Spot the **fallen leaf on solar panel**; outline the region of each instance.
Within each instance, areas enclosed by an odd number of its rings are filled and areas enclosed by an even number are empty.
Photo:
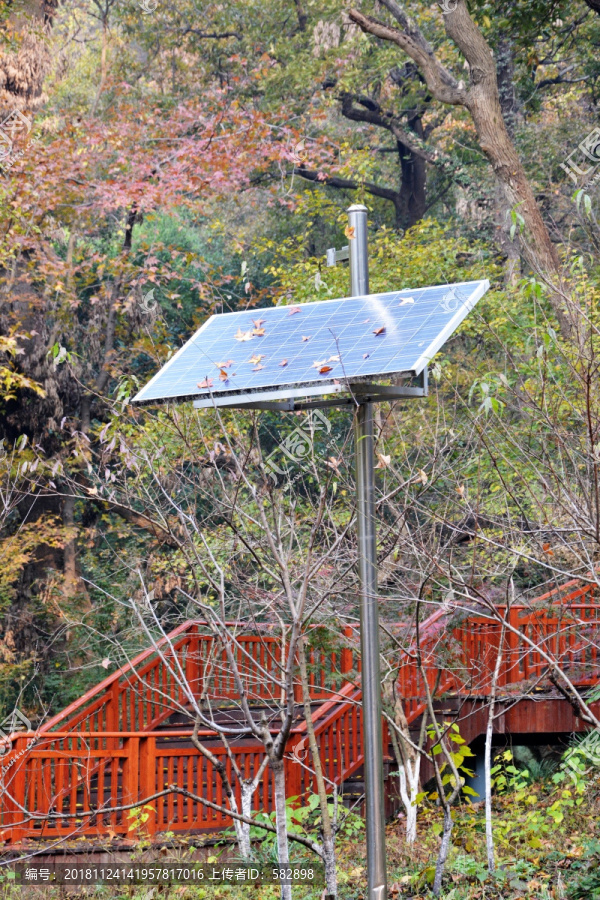
[[[373,330],[373,334],[377,336],[384,334],[386,330],[384,325],[380,327]]]
[[[225,369],[220,369],[219,379],[222,381],[226,381],[229,379],[229,375]]]
[[[289,309],[288,315],[290,316],[300,312],[301,311],[299,306],[295,306]]]
[[[247,341],[251,340],[253,336],[252,331],[247,331],[243,332],[240,327],[234,336],[235,339],[239,341]]]
[[[265,334],[265,329],[256,327],[252,330],[252,334],[255,336],[264,336]]]
[[[310,336],[302,336],[302,342],[308,342],[306,341],[310,340]]]
[[[319,373],[322,374],[327,374],[327,373],[332,371],[332,367],[330,366],[324,365],[319,369]]]
[[[226,360],[228,361],[221,362],[217,362],[215,365],[220,369],[224,369],[228,368],[233,364],[233,360]]]
[[[323,360],[319,361],[314,361],[311,367],[318,368],[319,368],[324,365],[327,361],[328,360]]]
[[[265,354],[255,354],[250,358],[249,362],[256,365],[256,364],[260,363],[263,358],[265,358]]]
[[[204,387],[204,389],[212,387],[213,383],[213,379],[207,378],[205,378],[205,379],[197,384],[198,388],[203,389]]]
[[[284,367],[288,365],[288,361],[289,360],[285,359],[280,362],[279,366]]]
[[[264,367],[262,364],[258,363],[253,369],[254,372],[256,372],[264,368]]]
[[[415,302],[413,297],[408,297],[407,298],[403,298],[399,305],[402,306],[402,305],[411,304]]]

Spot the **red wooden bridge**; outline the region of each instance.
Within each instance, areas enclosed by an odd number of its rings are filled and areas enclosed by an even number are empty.
[[[200,754],[191,741],[193,725],[181,675],[197,696],[203,696],[219,714],[234,722],[240,697],[223,649],[216,643],[205,623],[188,621],[98,685],[34,733],[15,733],[0,751],[0,840],[14,845],[37,837],[49,841],[82,836],[129,836],[131,818],[123,806],[144,804],[146,798],[166,792],[152,802],[152,812],[144,827],[150,833],[212,832],[232,826],[230,816],[169,788],[174,785],[219,807],[227,807],[221,781],[210,761]],[[513,736],[566,734],[586,728],[573,705],[548,678],[555,660],[583,694],[600,680],[600,608],[594,586],[573,582],[527,603],[496,610],[507,621],[498,686],[498,715],[495,730]],[[485,732],[487,701],[501,637],[501,622],[477,610],[458,612],[441,609],[421,624],[419,669],[415,643],[406,626],[386,626],[399,690],[409,725],[416,729],[425,707],[425,677],[444,717],[456,719],[468,743]],[[355,628],[341,628],[334,637],[315,627],[310,658],[310,683],[313,721],[324,773],[348,798],[361,794],[362,748],[358,636]],[[279,626],[261,626],[249,635],[235,627],[235,648],[247,695],[254,708],[273,715],[278,699],[274,688],[287,647]],[[313,790],[300,683],[297,687],[298,716],[290,736],[285,761],[288,797],[302,797]],[[264,755],[263,745],[247,733],[231,741],[231,752],[245,778],[256,772]],[[231,774],[231,762],[218,732],[203,729],[197,735]],[[253,810],[273,810],[272,779],[265,775],[254,794]],[[600,703],[591,706],[598,716]]]

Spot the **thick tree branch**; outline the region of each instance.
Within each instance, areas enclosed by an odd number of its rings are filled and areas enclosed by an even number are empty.
[[[465,105],[466,90],[462,82],[457,82],[454,77],[439,61],[417,27],[405,17],[409,25],[406,31],[401,31],[355,9],[351,9],[348,16],[365,32],[394,43],[410,56],[419,67],[427,85],[435,99],[453,105]],[[385,4],[389,8],[387,0]]]
[[[326,174],[315,170],[311,170],[307,169],[303,166],[298,166],[294,171],[303,178],[310,181],[344,189],[355,190],[361,187],[373,196],[377,196],[390,201],[396,204],[398,197],[398,192],[392,189],[386,188],[371,182],[356,181],[339,176]]]
[[[430,163],[439,165],[441,161],[439,152],[427,150],[419,139],[417,135],[404,128],[393,113],[384,111],[376,104],[371,102],[370,108],[364,100],[356,98],[347,93],[342,95],[342,113],[344,117],[353,121],[366,122],[385,129],[391,132],[395,138],[413,153]],[[354,102],[355,98],[364,108],[357,108]]]

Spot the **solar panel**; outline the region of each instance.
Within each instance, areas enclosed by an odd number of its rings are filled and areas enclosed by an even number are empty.
[[[369,381],[372,377],[404,373],[420,374],[489,287],[488,280],[476,281],[264,309],[213,315],[161,369],[134,398],[135,403],[195,399],[196,406],[237,405],[257,399],[334,393],[349,384]]]

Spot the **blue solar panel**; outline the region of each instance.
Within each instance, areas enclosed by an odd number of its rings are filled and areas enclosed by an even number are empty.
[[[400,291],[212,316],[136,396],[133,402],[196,399],[231,398],[231,405],[253,399],[250,395],[276,391],[282,398],[287,390],[306,385],[313,394],[322,384],[324,395],[328,386],[367,380],[371,377],[403,373],[419,374],[438,351],[489,287],[488,280]]]

